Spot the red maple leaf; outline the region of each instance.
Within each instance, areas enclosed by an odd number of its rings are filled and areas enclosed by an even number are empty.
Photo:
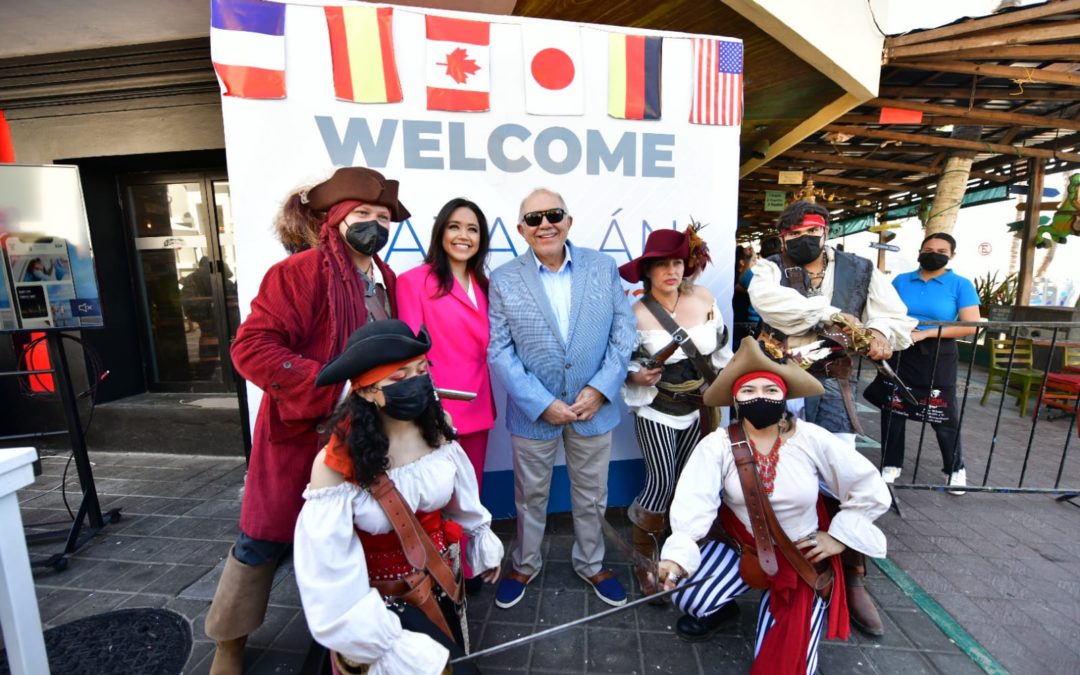
[[[435,64],[446,67],[446,74],[459,84],[465,83],[468,77],[476,73],[480,68],[476,61],[468,57],[468,52],[464,49],[459,47],[455,49],[450,53],[446,55],[446,62]]]

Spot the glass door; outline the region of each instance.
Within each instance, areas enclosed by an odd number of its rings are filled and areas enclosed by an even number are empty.
[[[179,176],[143,175],[126,178],[123,186],[133,239],[138,277],[136,283],[142,302],[149,385],[153,390],[202,392],[235,391],[235,380],[229,359],[229,346],[239,323],[235,276],[235,258],[228,183],[223,175],[197,174]]]

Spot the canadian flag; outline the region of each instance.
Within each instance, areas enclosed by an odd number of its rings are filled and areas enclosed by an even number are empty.
[[[522,25],[525,75],[525,104],[527,113],[537,115],[584,115],[584,78],[580,31],[579,26],[549,23],[535,24]]]
[[[489,46],[490,42],[490,24],[485,22],[448,18],[428,15],[426,19],[427,95],[427,110],[487,112],[490,108]]]

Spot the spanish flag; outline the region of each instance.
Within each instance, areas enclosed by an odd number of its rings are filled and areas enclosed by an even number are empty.
[[[609,33],[609,101],[608,112],[611,117],[626,119],[659,119],[661,114],[660,95],[662,37]]]
[[[403,100],[393,49],[393,11],[391,7],[341,6],[324,8],[328,24],[336,98],[361,103],[394,103]]]

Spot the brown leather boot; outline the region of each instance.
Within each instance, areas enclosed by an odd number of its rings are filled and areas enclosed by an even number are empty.
[[[274,575],[277,566],[276,562],[259,565],[247,565],[236,559],[231,550],[205,621],[205,634],[218,643],[210,671],[211,675],[242,675],[244,650],[248,635],[259,627],[264,619]]]
[[[867,590],[865,582],[865,555],[849,549],[841,553],[843,565],[848,606],[851,623],[862,632],[871,636],[878,637],[884,635],[884,626],[877,608]]]
[[[646,558],[651,560],[661,543],[666,525],[666,514],[661,512],[655,512],[644,510],[635,500],[628,509],[628,518],[632,521],[633,542],[635,550]],[[635,565],[634,571],[643,595],[647,596],[656,594],[659,589],[657,581],[651,574]],[[663,599],[658,599],[651,604],[663,604]]]

